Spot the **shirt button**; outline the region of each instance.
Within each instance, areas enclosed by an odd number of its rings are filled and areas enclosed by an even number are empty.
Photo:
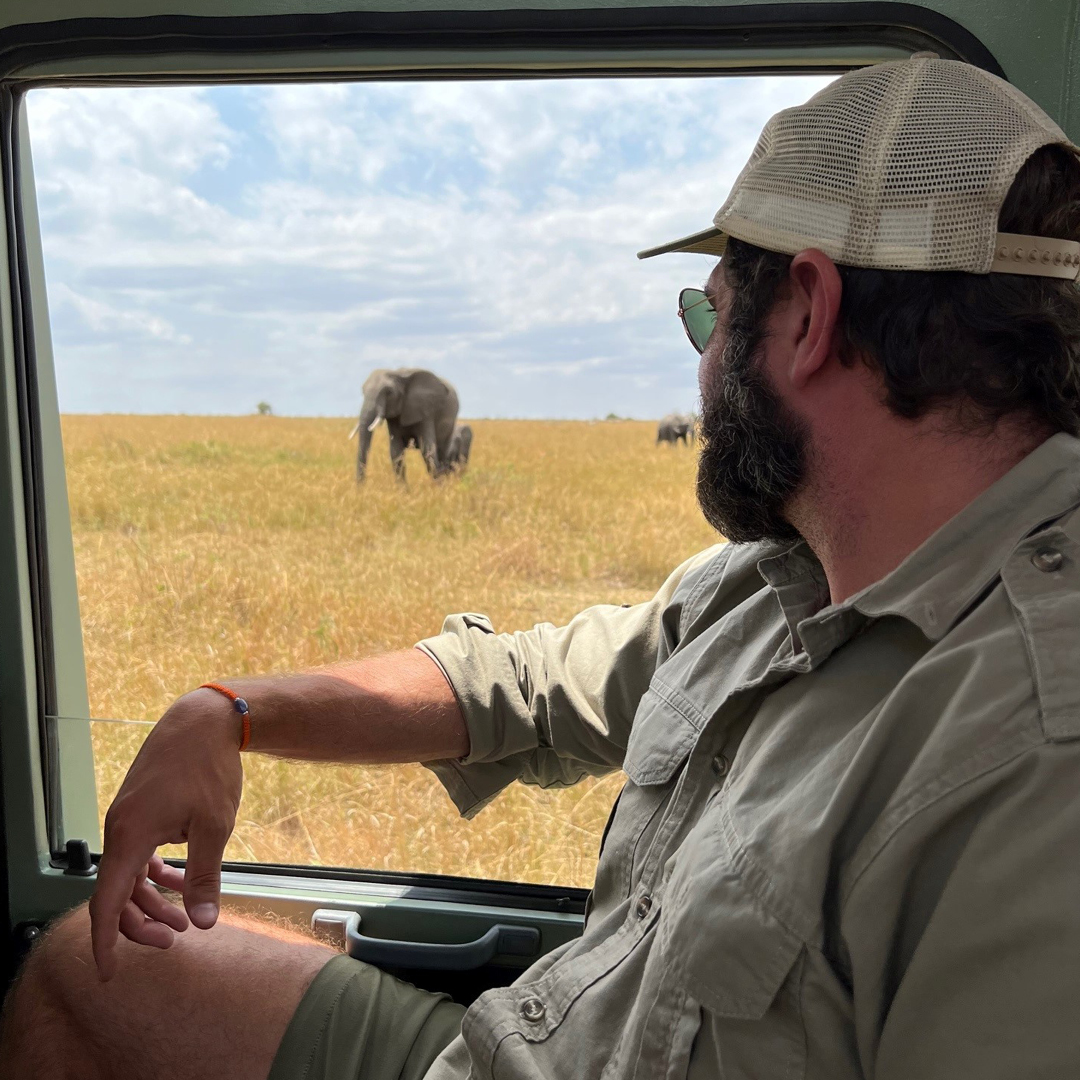
[[[716,776],[721,777],[725,776],[729,769],[729,763],[727,758],[722,754],[718,754],[713,760],[712,765],[712,769]]]
[[[520,1008],[520,1012],[524,1019],[535,1024],[544,1018],[546,1012],[546,1008],[543,1002],[537,998],[529,998],[523,1002]]]
[[[1063,554],[1055,548],[1046,547],[1039,550],[1031,557],[1032,564],[1039,570],[1045,573],[1057,571],[1063,564]]]
[[[635,911],[638,919],[645,919],[651,910],[652,906],[652,899],[646,895],[640,898],[636,905]]]

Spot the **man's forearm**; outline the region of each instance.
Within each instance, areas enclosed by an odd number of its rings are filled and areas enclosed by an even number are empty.
[[[227,685],[249,703],[251,722],[250,751],[292,759],[345,763],[382,763],[417,762],[464,757],[469,751],[468,733],[455,695],[438,665],[424,652],[414,649],[331,666],[299,675],[225,679]],[[224,715],[230,705],[223,697],[217,707]],[[229,718],[239,731],[239,716]],[[214,695],[213,690],[200,690],[201,695]]]
[[[242,796],[243,774],[240,758],[242,719],[226,696],[208,688],[192,691],[175,702],[148,735],[105,817],[103,850],[91,912],[94,957],[103,981],[116,972],[115,942],[120,934],[145,945],[167,948],[189,922],[206,930],[218,919],[221,864]],[[456,698],[440,667],[423,652],[412,650],[293,676],[225,679],[225,684],[249,703],[251,724],[250,750],[289,758],[342,763],[416,762],[466,756],[470,747],[467,732]],[[186,842],[189,850],[184,871],[165,865],[155,851],[164,843]],[[147,881],[182,890],[187,915],[178,914]]]

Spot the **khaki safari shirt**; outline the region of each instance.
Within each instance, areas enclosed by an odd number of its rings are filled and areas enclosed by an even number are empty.
[[[461,812],[470,816],[514,779],[554,786],[622,767],[627,777],[600,860],[584,936],[535,963],[514,985],[485,992],[465,1014],[462,1034],[430,1069],[428,1080],[576,1078],[976,1080],[1080,1077],[1080,440],[1058,433],[949,522],[885,578],[841,604],[830,605],[823,571],[806,546],[726,545],[685,562],[647,604],[589,609],[564,626],[498,636],[483,615],[453,615],[440,635],[420,644],[444,669],[461,703],[472,740],[468,758],[433,765]]]

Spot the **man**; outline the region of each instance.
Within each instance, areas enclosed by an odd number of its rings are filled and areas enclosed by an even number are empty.
[[[649,604],[586,610],[568,625],[499,637],[482,616],[456,616],[416,650],[289,678],[239,679],[180,698],[148,738],[106,819],[105,851],[90,912],[67,917],[30,959],[8,1012],[5,1049],[17,1076],[302,1078],[789,1077],[959,1078],[1061,1077],[1080,1073],[1080,679],[1075,675],[1080,629],[1080,161],[1060,130],[1021,93],[973,67],[923,57],[856,71],[770,123],[711,229],[661,249],[723,253],[702,294],[683,293],[679,314],[703,361],[699,498],[707,518],[732,541],[680,566]],[[240,797],[245,724],[237,693],[250,711],[250,750],[309,760],[430,763],[463,813],[472,814],[515,778],[551,783],[621,766],[628,776],[600,861],[583,938],[463,1010],[319,946],[217,921],[220,861]],[[188,841],[187,873],[162,866],[156,847]],[[187,914],[168,904],[146,879],[182,890]]]

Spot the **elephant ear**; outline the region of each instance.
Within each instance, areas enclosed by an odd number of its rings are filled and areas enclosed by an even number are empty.
[[[384,386],[383,407],[387,416],[392,417],[401,417],[407,406],[407,396],[405,392],[405,387],[399,378],[389,378]]]

